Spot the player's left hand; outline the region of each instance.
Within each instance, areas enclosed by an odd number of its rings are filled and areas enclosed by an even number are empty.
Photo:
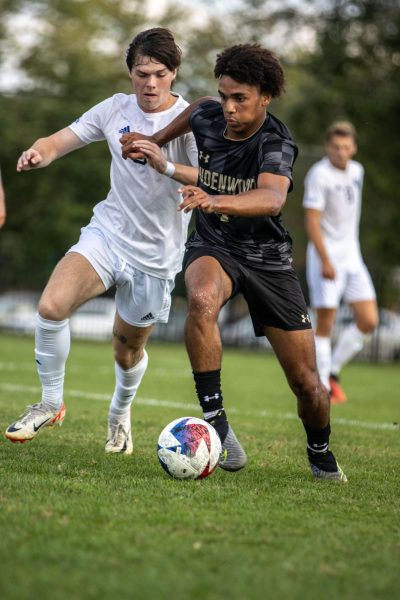
[[[156,144],[146,139],[147,140],[140,140],[131,143],[132,149],[132,153],[136,154],[141,153],[143,157],[147,159],[148,164],[152,167],[157,171],[162,174],[164,173],[167,165],[167,161],[162,152],[161,148]]]
[[[205,212],[210,213],[216,212],[217,208],[217,196],[209,195],[200,188],[192,185],[188,185],[178,189],[178,191],[183,195],[183,200],[177,210],[187,213],[195,208],[199,208]]]
[[[123,134],[119,140],[122,146],[122,155],[124,159],[130,158],[133,160],[144,159],[144,154],[136,149],[135,150],[134,143],[139,140],[148,140],[154,142],[152,136],[147,136],[141,133],[137,132]]]

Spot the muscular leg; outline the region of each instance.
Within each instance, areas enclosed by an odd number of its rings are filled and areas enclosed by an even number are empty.
[[[298,414],[305,426],[316,430],[325,428],[328,424],[330,407],[327,392],[321,384],[317,369],[315,356],[314,337],[311,330],[293,331],[287,331],[267,326],[265,332],[285,373],[289,385],[297,398]]]
[[[109,425],[106,452],[130,454],[133,448],[131,436],[130,408],[139,386],[147,368],[148,358],[145,348],[148,338],[154,327],[137,327],[129,324],[122,320],[117,312],[113,328],[113,341],[115,364],[116,383],[109,410]]]
[[[130,407],[147,367],[148,361],[148,357],[145,348],[148,338],[153,330],[154,326],[142,327],[137,327],[124,322],[117,312],[115,318],[113,332],[113,341],[115,364],[116,380],[116,384],[113,397],[111,402],[109,416],[112,418],[122,420],[129,420],[130,416]]]
[[[320,381],[317,370],[313,334],[311,330],[289,332],[266,326],[265,332],[273,347],[286,375],[289,385],[297,397],[298,414],[302,421],[307,435],[307,452],[310,465],[314,478],[327,479],[346,483],[347,479],[329,448],[330,425],[329,421],[330,413],[330,405],[328,393]]]
[[[217,322],[221,307],[228,299],[232,292],[232,282],[217,260],[212,257],[201,257],[194,261],[187,269],[185,275],[185,282],[188,299],[188,313],[185,325],[185,341],[193,371],[198,372],[211,371],[221,369],[222,347],[219,328]]]
[[[105,291],[104,284],[95,270],[85,257],[75,252],[71,252],[64,256],[56,266],[40,298],[38,310],[41,317],[48,320],[57,321],[61,321],[68,318],[77,308],[90,299],[99,295]]]
[[[316,364],[313,334],[311,330],[289,332],[267,326],[265,332],[272,345],[285,373],[289,384],[297,398],[297,404],[298,414],[303,423],[307,437],[307,453],[312,473],[315,478],[346,482],[347,479],[329,448],[330,424],[330,403],[327,391],[320,381]]]
[[[35,355],[38,373],[42,384],[42,401],[29,406],[23,416],[17,421],[8,427],[5,434],[10,440],[23,442],[33,439],[41,428],[57,423],[62,424],[66,410],[63,404],[63,392],[66,361],[69,353],[70,345],[69,317],[76,308],[89,299],[105,291],[102,281],[88,261],[78,253],[69,253],[57,265],[40,299],[36,320],[35,341]]]
[[[217,260],[212,257],[201,257],[193,262],[186,271],[185,277],[188,299],[188,312],[185,328],[185,337],[188,354],[191,362],[197,395],[203,411],[204,418],[215,427],[220,437],[222,444],[223,453],[219,463],[222,468],[232,471],[236,471],[245,466],[247,458],[233,431],[229,426],[223,404],[223,398],[221,388],[221,374],[222,344],[217,320],[221,308],[231,295],[232,291],[232,282]]]
[[[104,285],[96,272],[86,258],[77,253],[69,253],[57,264],[39,301],[35,335],[35,355],[38,373],[42,384],[42,404],[55,411],[61,408],[63,397],[63,390],[66,361],[68,357],[70,346],[69,318],[73,311],[89,299],[105,291]]]

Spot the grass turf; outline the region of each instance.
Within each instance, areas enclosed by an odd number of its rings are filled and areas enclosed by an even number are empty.
[[[172,419],[186,415],[201,416],[194,397],[189,365],[183,346],[149,343],[150,363],[133,411],[134,453],[131,457],[104,455],[108,401],[113,389],[112,351],[108,344],[74,342],[68,364],[66,391],[67,418],[62,429],[46,430],[36,439],[23,445],[0,441],[0,597],[6,600],[38,598],[69,599],[115,598],[235,600],[282,599],[392,599],[398,593],[399,537],[399,429],[394,423],[399,420],[398,392],[400,380],[398,365],[350,364],[343,373],[343,382],[350,399],[346,405],[332,407],[332,447],[348,477],[348,485],[312,481],[306,460],[304,432],[295,414],[295,403],[276,360],[263,352],[225,351],[223,370],[224,398],[230,420],[249,457],[249,467],[235,474],[218,470],[205,481],[183,482],[170,479],[158,464],[155,448],[160,430]],[[1,426],[3,430],[29,404],[39,400],[39,384],[33,363],[33,339],[0,336],[0,372]]]

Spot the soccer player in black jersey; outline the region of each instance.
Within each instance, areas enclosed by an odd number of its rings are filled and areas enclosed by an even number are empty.
[[[159,148],[172,139],[191,130],[195,137],[199,154],[198,181],[180,188],[184,199],[178,208],[185,212],[196,210],[196,227],[186,246],[184,265],[188,302],[188,313],[185,328],[186,344],[193,371],[196,389],[205,418],[215,426],[221,438],[223,450],[219,466],[233,472],[245,466],[247,457],[228,422],[223,405],[220,378],[222,347],[217,320],[222,306],[237,293],[242,293],[248,304],[256,336],[267,336],[297,399],[298,413],[306,431],[308,457],[314,477],[345,482],[347,479],[328,447],[330,431],[329,415],[330,411],[329,397],[319,378],[316,364],[314,339],[306,304],[296,275],[292,266],[291,239],[283,224],[281,213],[292,185],[292,167],[297,154],[297,148],[287,127],[266,110],[271,99],[280,95],[284,87],[284,74],[278,60],[271,52],[257,44],[244,44],[228,48],[218,55],[214,71],[218,84],[219,99],[200,99],[193,103],[165,128],[146,141],[140,134],[128,134],[121,138],[123,157],[133,158],[143,153],[151,165],[168,176],[179,177],[184,167],[166,162]]]

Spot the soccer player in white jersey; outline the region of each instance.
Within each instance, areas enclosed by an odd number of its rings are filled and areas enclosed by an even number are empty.
[[[311,167],[305,179],[305,189],[303,205],[305,209],[305,224],[309,242],[307,249],[307,277],[311,304],[316,314],[316,343],[317,361],[322,381],[330,392],[332,403],[343,403],[348,399],[339,382],[340,370],[362,347],[367,337],[378,325],[378,314],[375,291],[369,273],[361,255],[359,239],[359,227],[364,169],[360,163],[352,160],[357,150],[355,129],[350,122],[336,122],[327,129],[325,149],[327,155]],[[336,312],[342,299],[354,312],[355,321],[343,329],[333,350],[331,339]]]
[[[65,367],[70,347],[69,316],[83,303],[116,285],[116,312],[113,331],[116,383],[110,406],[106,452],[130,454],[132,450],[130,411],[132,401],[147,367],[148,360],[145,345],[156,322],[167,322],[175,274],[180,270],[190,216],[177,211],[180,196],[177,192],[183,177],[178,171],[167,178],[149,166],[144,159],[138,162],[124,160],[121,155],[120,137],[125,131],[138,130],[149,135],[163,127],[183,111],[188,104],[180,95],[171,91],[181,60],[181,52],[169,30],[162,28],[154,28],[140,33],[134,38],[127,51],[126,60],[135,94],[118,93],[90,109],[72,124],[48,137],[39,139],[20,155],[17,165],[18,172],[44,167],[64,155],[95,141],[107,141],[112,156],[111,169],[111,188],[106,198],[95,206],[90,223],[82,229],[79,240],[58,263],[39,301],[37,318],[35,356],[42,387],[42,401],[28,407],[23,415],[6,429],[5,436],[12,441],[26,442],[47,426],[62,423],[65,413],[63,390]],[[188,134],[172,142],[154,158],[166,168],[169,160],[193,166],[193,172],[197,174],[197,150],[193,135]]]

